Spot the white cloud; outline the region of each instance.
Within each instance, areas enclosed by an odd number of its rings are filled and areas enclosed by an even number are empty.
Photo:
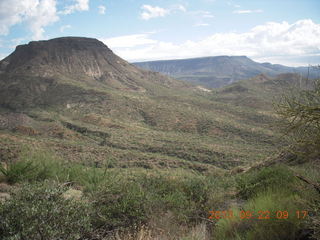
[[[125,59],[131,61],[184,58],[205,56],[228,55],[245,55],[253,58],[256,60],[271,59],[275,59],[281,64],[281,59],[285,59],[288,63],[291,57],[296,59],[308,56],[315,56],[320,54],[320,24],[314,23],[312,20],[307,19],[300,20],[292,24],[285,22],[269,22],[263,25],[258,25],[247,32],[239,33],[234,32],[224,33],[217,33],[207,37],[200,41],[187,41],[180,44],[174,44],[170,42],[159,41],[152,38],[152,34],[140,34],[128,36],[121,38],[113,38],[113,41],[105,41],[116,53]]]
[[[240,8],[241,6],[232,2],[233,1],[228,1],[227,4],[228,5],[235,8]]]
[[[64,25],[60,27],[60,32],[62,33],[66,30],[71,28],[71,25]]]
[[[56,11],[56,0],[0,0],[0,35],[8,35],[9,31],[12,26],[22,22],[26,22],[33,35],[33,39],[38,39],[43,38],[44,28],[45,27],[57,21],[59,18]]]
[[[257,13],[261,13],[264,11],[260,9],[255,9],[257,10],[237,10],[233,11],[233,13],[238,14],[244,14]]]
[[[43,1],[39,1],[39,2],[35,9],[30,13],[28,21],[29,25],[30,28],[33,33],[33,38],[34,40],[43,39],[44,27],[51,24],[51,23],[55,22],[59,19],[57,15],[56,14],[56,1],[54,0],[41,0]]]
[[[196,11],[190,11],[187,13],[198,19],[205,18],[214,18],[214,16],[211,12],[207,11],[200,10]]]
[[[210,24],[206,23],[198,23],[193,25],[193,26],[197,27],[210,26]]]
[[[149,37],[151,34],[152,33],[147,33],[145,34],[139,34],[129,35],[111,38],[103,39],[99,39],[103,42],[109,47],[112,48],[130,48],[138,46],[145,45],[154,44],[158,42],[158,41],[150,39]]]
[[[106,7],[102,5],[98,6],[99,15],[100,14],[104,15],[106,11]]]
[[[148,20],[152,18],[163,17],[171,12],[169,11],[171,10],[166,9],[156,6],[155,7],[148,5],[144,5],[140,8],[144,10],[143,11],[141,14],[141,18],[144,20]]]
[[[76,11],[88,11],[89,9],[89,0],[73,0],[74,2],[74,4],[72,5],[66,6],[64,10],[61,12],[59,13],[64,14],[70,14]]]
[[[179,10],[177,11],[187,12],[187,9],[185,8],[186,7],[180,4],[179,5],[175,5],[172,7],[171,7],[170,11]]]
[[[148,20],[152,18],[164,17],[165,16],[169,14],[178,12],[179,11],[183,12],[187,12],[187,10],[183,5],[179,4],[177,5],[173,5],[169,8],[167,8],[167,9],[156,6],[146,5],[144,5],[140,8],[143,10],[140,15],[140,17],[144,20]]]

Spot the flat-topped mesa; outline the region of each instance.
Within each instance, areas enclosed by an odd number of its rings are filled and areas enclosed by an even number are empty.
[[[94,101],[103,102],[108,98],[106,93],[110,91],[134,92],[153,94],[158,93],[162,89],[174,89],[189,88],[189,85],[162,75],[141,69],[127,62],[116,55],[105,45],[97,39],[77,37],[64,37],[45,41],[34,41],[24,45],[18,46],[14,52],[0,62],[0,106],[13,109],[22,109],[26,107],[57,105],[62,105],[67,103],[84,102],[84,95],[88,101]]]
[[[121,70],[121,66],[127,67],[129,64],[117,56],[105,45],[101,41],[92,38],[74,37],[63,37],[44,41],[33,41],[28,44],[18,46],[14,52],[2,61],[1,70],[10,73],[29,75],[33,75],[45,77],[51,77],[59,74],[76,76],[83,75],[96,78],[100,78],[109,73],[115,70],[117,71]]]

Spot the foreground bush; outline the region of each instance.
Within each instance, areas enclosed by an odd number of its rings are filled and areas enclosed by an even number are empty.
[[[110,182],[106,182],[93,192],[90,192],[94,211],[93,225],[98,228],[109,231],[115,229],[126,228],[138,225],[158,222],[164,215],[169,214],[171,220],[176,224],[188,224],[203,217],[207,217],[207,209],[215,206],[208,205],[211,192],[205,178],[195,175],[183,177],[176,177],[161,175],[149,175],[142,174],[125,178],[117,178]]]
[[[283,131],[291,138],[292,144],[288,150],[295,154],[306,161],[310,161],[318,159],[320,156],[320,79],[315,79],[312,84],[308,84],[303,88],[293,89],[289,96],[283,95],[281,101],[276,106],[277,113],[282,117],[284,126]],[[320,65],[315,68],[320,71]]]
[[[127,182],[123,180],[122,182],[116,182],[112,184],[105,186],[99,188],[93,195],[94,212],[94,216],[93,220],[95,227],[99,228],[103,228],[105,230],[111,230],[122,227],[129,227],[135,225],[133,224],[140,225],[146,220],[147,216],[144,205],[145,205],[145,194],[139,186],[139,185],[131,182]]]
[[[63,165],[61,160],[56,157],[52,153],[44,151],[36,151],[25,148],[22,152],[18,160],[10,162],[2,166],[0,163],[0,175],[7,183],[12,184],[23,182],[31,182],[42,181],[46,179],[58,179],[63,177],[68,174],[64,172],[66,172],[67,167]]]
[[[240,215],[240,210],[233,210],[237,213],[233,220],[227,219],[222,219],[218,221],[215,230],[215,239],[226,239],[231,240],[235,239],[240,240],[254,240],[277,239],[282,239],[291,240],[300,239],[301,230],[305,228],[304,225],[308,217],[304,218],[298,218],[295,212],[302,209],[301,199],[297,195],[291,194],[285,190],[281,192],[270,191],[260,193],[255,197],[246,203],[243,209],[244,212],[248,212],[247,217],[244,217],[244,214]],[[289,212],[287,216],[283,215],[280,215],[285,211]],[[283,212],[277,216],[278,210],[279,211]]]
[[[0,205],[0,239],[7,240],[21,239],[46,240],[67,239],[69,240],[78,239],[91,229],[89,212],[90,208],[87,204],[81,201],[70,200],[66,200],[61,196],[67,189],[54,183],[44,182],[46,183],[38,183],[34,185],[25,185],[14,195],[12,199]]]
[[[284,166],[275,166],[271,167],[265,168],[264,169],[246,174],[238,178],[238,185],[237,187],[239,191],[239,195],[241,198],[248,199],[253,197],[259,193],[266,191],[269,189],[274,189],[285,188],[293,190],[297,186],[298,180],[288,168]]]

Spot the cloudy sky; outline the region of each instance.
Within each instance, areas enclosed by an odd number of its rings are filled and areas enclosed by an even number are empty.
[[[0,0],[0,59],[4,58],[14,50],[16,45],[28,43],[29,41],[47,39],[65,36],[81,36],[97,38],[102,41],[121,57],[129,61],[139,61],[165,59],[177,59],[207,56],[228,55],[245,55],[259,62],[279,63],[292,66],[315,64],[320,64],[320,0],[315,0]]]

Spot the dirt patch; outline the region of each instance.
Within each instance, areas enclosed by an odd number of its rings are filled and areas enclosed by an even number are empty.
[[[39,132],[31,127],[26,126],[22,126],[20,125],[16,127],[12,130],[15,132],[26,135],[31,136],[35,136],[40,135],[40,132]]]
[[[19,126],[30,126],[34,121],[33,119],[26,115],[21,113],[9,113],[7,114],[1,114],[0,117],[0,129],[8,129],[10,130],[15,128]]]

